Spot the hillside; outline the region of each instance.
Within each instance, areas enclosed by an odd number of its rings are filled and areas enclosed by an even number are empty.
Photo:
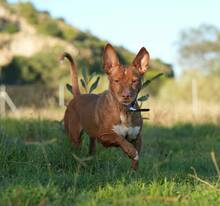
[[[67,51],[74,55],[76,58],[79,69],[86,65],[90,72],[102,73],[102,56],[103,48],[106,43],[106,41],[100,39],[88,32],[81,31],[65,22],[64,19],[53,19],[48,12],[37,11],[35,7],[30,3],[9,4],[5,1],[0,1],[0,65],[2,69],[2,75],[1,79],[4,83],[9,84],[43,83],[43,84],[47,85],[51,82],[57,82],[58,80],[68,78],[70,73],[65,69],[60,69],[59,61],[58,60],[63,51]],[[173,77],[172,65],[167,64],[158,59],[151,61],[151,68],[149,76],[151,76],[161,71],[167,74],[168,77]],[[134,57],[133,53],[122,47],[116,47],[120,59],[123,64],[129,64]]]

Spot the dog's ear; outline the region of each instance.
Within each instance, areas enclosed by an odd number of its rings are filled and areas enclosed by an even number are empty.
[[[104,53],[103,58],[104,68],[107,74],[109,74],[112,67],[115,67],[120,65],[119,60],[117,56],[116,51],[114,49],[111,44],[107,44],[104,49]]]
[[[133,61],[133,63],[132,63],[139,71],[142,76],[147,70],[149,66],[150,56],[147,50],[143,47],[142,47],[138,53]]]

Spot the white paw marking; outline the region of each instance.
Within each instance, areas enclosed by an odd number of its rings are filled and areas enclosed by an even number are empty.
[[[137,160],[135,161],[139,160],[139,156],[137,150],[136,153],[136,157],[135,155],[134,160]]]

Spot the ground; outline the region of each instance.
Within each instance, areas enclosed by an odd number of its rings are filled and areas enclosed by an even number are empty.
[[[72,147],[58,122],[50,120],[12,119],[0,119],[0,205],[14,205],[18,206],[28,205],[32,206],[37,205],[114,205],[216,205],[220,205],[220,190],[217,173],[209,153],[214,150],[217,160],[220,155],[220,127],[210,123],[197,124],[187,123],[180,123],[167,126],[145,123],[143,131],[143,146],[140,158],[139,170],[135,172],[130,169],[130,160],[117,148],[106,149],[99,145],[95,157],[88,157],[88,138],[85,134],[82,148],[78,151]]]

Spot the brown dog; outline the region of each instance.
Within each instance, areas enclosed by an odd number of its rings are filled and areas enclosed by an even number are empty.
[[[142,76],[147,70],[149,63],[149,54],[145,48],[141,49],[135,58],[132,64],[128,66],[121,65],[114,49],[110,44],[107,44],[104,50],[104,54],[103,58],[105,71],[109,79],[109,89],[106,91],[98,95],[94,94],[80,94],[78,83],[76,66],[71,56],[67,52],[62,56],[67,58],[71,64],[72,90],[74,97],[69,103],[65,112],[64,121],[65,128],[71,140],[76,146],[80,146],[81,142],[81,136],[83,129],[89,135],[90,139],[89,153],[91,154],[95,153],[96,143],[96,139],[104,145],[105,147],[114,146],[120,147],[132,160],[132,168],[137,170],[137,164],[141,147],[141,131],[143,123],[140,112],[130,112],[130,106],[138,108],[138,105],[136,101],[137,95],[141,88],[141,80]]]

